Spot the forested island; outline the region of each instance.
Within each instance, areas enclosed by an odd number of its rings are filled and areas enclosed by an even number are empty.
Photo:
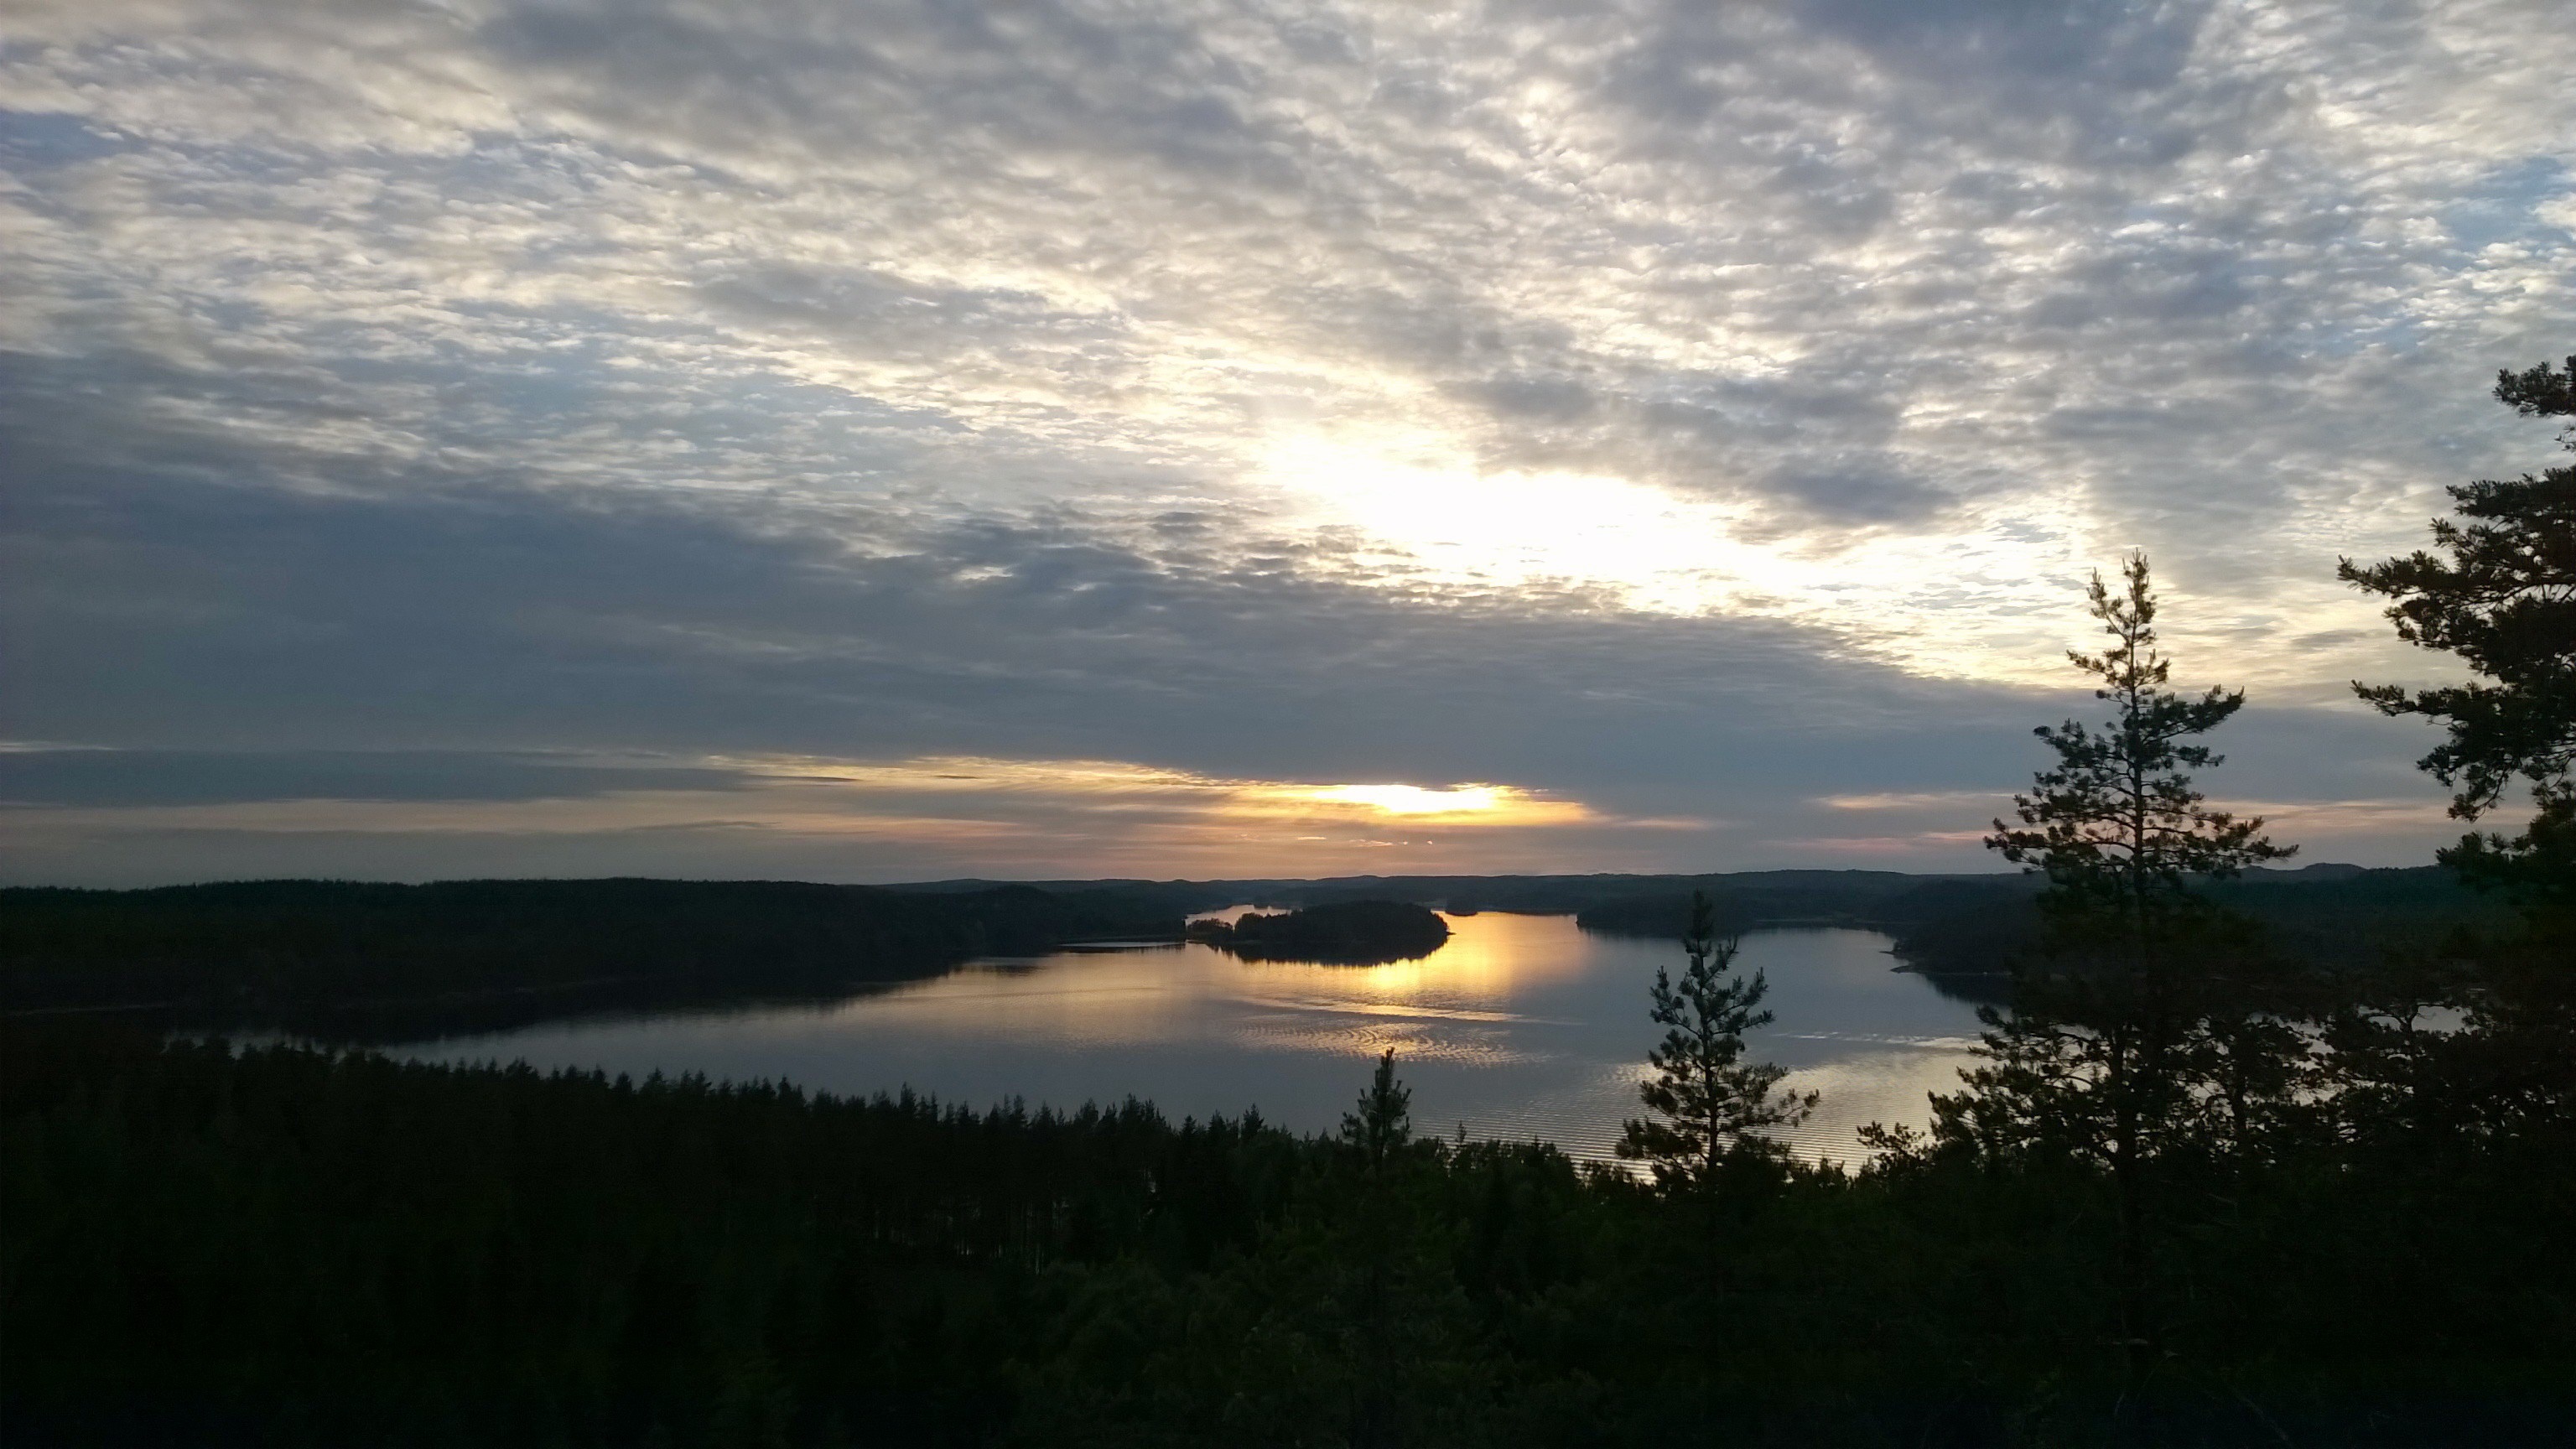
[[[1389,963],[1425,957],[1448,942],[1449,928],[1437,913],[1417,903],[1368,900],[1319,905],[1278,913],[1247,912],[1230,921],[1211,919],[1191,921],[1186,931],[1189,939],[1204,942],[1249,960],[1361,965]]]

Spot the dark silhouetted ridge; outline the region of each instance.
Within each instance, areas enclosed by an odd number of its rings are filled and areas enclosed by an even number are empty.
[[[280,1021],[329,1026],[367,1036],[365,1015],[383,1017],[384,1030],[481,1029],[580,1006],[657,1005],[754,993],[823,991],[932,974],[976,955],[1030,954],[1086,938],[1178,937],[1180,918],[1109,892],[1058,894],[1018,885],[930,896],[854,885],[601,879],[458,881],[422,885],[276,880],[124,891],[0,889],[0,1008],[13,1012],[161,1007],[199,1021]]]

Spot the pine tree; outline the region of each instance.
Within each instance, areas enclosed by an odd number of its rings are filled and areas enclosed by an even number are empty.
[[[2518,835],[2471,831],[2439,856],[2474,885],[2501,889],[2523,913],[2521,934],[2462,943],[2464,969],[2440,979],[2442,1004],[2460,1012],[2461,1029],[2425,1039],[2400,1029],[2405,1019],[2383,1003],[2370,1003],[2343,1021],[2335,1065],[2348,1082],[2346,1119],[2367,1128],[2435,1129],[2444,1139],[2544,1143],[2531,1160],[2563,1163],[2576,1144],[2576,933],[2576,637],[2576,465],[2508,481],[2483,480],[2449,488],[2459,517],[2431,523],[2436,548],[2363,568],[2343,559],[2338,572],[2347,583],[2394,600],[2386,612],[2402,638],[2421,647],[2456,654],[2482,679],[2419,691],[2355,683],[2356,692],[2385,713],[2439,721],[2447,735],[2419,764],[2454,792],[2450,814],[2471,823],[2504,806],[2517,783],[2527,788],[2533,812]],[[2499,373],[2493,396],[2525,417],[2576,419],[2576,354],[2562,366]],[[2576,452],[2576,424],[2560,440]]]
[[[1935,1099],[1938,1139],[2000,1157],[2033,1154],[2091,1162],[2109,1172],[2118,1211],[2117,1305],[2134,1366],[2142,1363],[2156,1336],[2146,1298],[2155,1161],[2171,1151],[2206,1141],[2213,1112],[2244,1133],[2257,1096],[2286,1096],[2299,1039],[2250,1005],[2240,969],[2254,956],[2249,933],[2198,895],[2198,883],[2293,853],[2262,836],[2263,821],[2208,807],[2191,774],[2224,762],[2198,739],[2242,709],[2243,694],[2214,688],[2194,698],[2173,693],[2154,625],[2158,610],[2144,554],[2128,559],[2118,593],[2095,574],[2088,604],[2113,643],[2102,655],[2068,654],[2113,712],[2099,728],[2075,721],[2034,731],[2058,758],[2016,802],[2019,826],[1996,821],[1987,845],[2046,879],[2042,960],[2021,963],[2010,1015],[1986,1010],[1985,1065],[1966,1074],[1968,1093]]]
[[[2452,816],[2472,823],[2500,805],[2517,780],[2528,786],[2536,811],[2520,836],[2472,832],[2440,857],[2474,881],[2507,887],[2531,916],[2538,936],[2564,948],[2576,930],[2576,728],[2576,465],[2508,481],[2484,480],[2448,488],[2461,518],[2433,520],[2430,531],[2442,556],[2424,550],[2364,568],[2342,559],[2338,573],[2345,582],[2394,600],[2386,613],[2407,643],[2459,655],[2485,681],[2416,691],[2355,682],[2354,689],[2386,715],[2419,715],[2444,725],[2448,737],[2419,763],[2454,792]],[[2523,373],[2500,372],[2494,396],[2526,417],[2576,417],[2576,354],[2561,371],[2544,363]],[[2576,424],[2560,440],[2576,452]]]
[[[1364,1163],[1373,1171],[1380,1170],[1411,1141],[1409,1106],[1411,1092],[1395,1077],[1393,1047],[1384,1051],[1373,1073],[1370,1086],[1357,1101],[1353,1111],[1345,1114],[1341,1125],[1341,1139],[1356,1150]]]
[[[2213,688],[2194,700],[2170,692],[2170,662],[2160,654],[2154,623],[2157,613],[2147,558],[2139,552],[2124,563],[2124,589],[2116,596],[2097,573],[2088,590],[2089,608],[2114,643],[2102,656],[2069,651],[2069,662],[2099,681],[2094,697],[2113,705],[2113,717],[2098,730],[2075,720],[2033,731],[2058,757],[2057,767],[2037,774],[2033,793],[2015,797],[2019,828],[1995,820],[1989,847],[2048,878],[2043,900],[2062,950],[2109,951],[2142,970],[2162,937],[2197,911],[2191,882],[2294,853],[2261,837],[2262,818],[2241,819],[2207,807],[2189,772],[2222,764],[2224,758],[2193,741],[2242,709],[2244,694]]]
[[[1653,1116],[1627,1122],[1615,1151],[1624,1159],[1649,1163],[1659,1183],[1670,1188],[1712,1184],[1730,1155],[1777,1159],[1784,1151],[1762,1132],[1798,1124],[1812,1111],[1818,1094],[1773,1093],[1787,1071],[1775,1064],[1743,1061],[1744,1034],[1772,1023],[1773,1013],[1759,1008],[1768,988],[1761,971],[1744,978],[1732,970],[1739,942],[1718,936],[1713,902],[1702,892],[1694,894],[1688,928],[1682,942],[1689,964],[1678,986],[1659,965],[1651,992],[1652,1020],[1668,1028],[1665,1039],[1648,1054],[1655,1076],[1640,1087],[1641,1099]]]
[[[1392,1047],[1380,1056],[1368,1087],[1342,1121],[1340,1136],[1359,1164],[1358,1190],[1346,1201],[1346,1236],[1334,1258],[1347,1276],[1342,1307],[1348,1321],[1349,1397],[1346,1442],[1355,1449],[1373,1449],[1402,1442],[1407,1384],[1421,1339],[1437,1315],[1426,1312],[1413,1213],[1400,1168],[1411,1154],[1410,1091],[1396,1076]],[[1424,1144],[1425,1153],[1439,1153],[1437,1140]]]

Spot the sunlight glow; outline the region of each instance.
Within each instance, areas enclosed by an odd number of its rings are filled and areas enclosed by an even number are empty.
[[[1319,527],[1355,530],[1366,543],[1352,559],[1354,577],[1400,587],[1551,588],[1593,593],[1616,607],[1671,614],[1770,617],[1823,626],[1861,653],[1918,673],[2055,683],[2064,648],[2056,631],[2080,591],[2087,526],[2073,516],[2046,517],[2026,506],[2005,519],[1949,518],[1937,529],[1790,530],[1753,502],[1683,492],[1609,475],[1481,469],[1470,454],[1434,434],[1346,439],[1302,436],[1279,440],[1265,453],[1262,470],[1292,517]]]
[[[1129,812],[1150,808],[1186,815],[1274,819],[1335,819],[1358,813],[1372,818],[1515,826],[1597,822],[1600,818],[1580,802],[1546,798],[1519,787],[1477,782],[1438,788],[1398,783],[1319,783],[1230,778],[1107,760],[1041,760],[932,756],[887,762],[765,757],[726,757],[715,761],[787,783],[835,785],[874,795],[1000,795],[1053,798],[1067,808],[1097,812]]]
[[[1398,784],[1346,784],[1322,786],[1267,786],[1241,791],[1228,808],[1228,813],[1314,817],[1359,812],[1371,819],[1484,827],[1544,826],[1607,823],[1581,802],[1546,798],[1514,787],[1484,784],[1462,784],[1444,790]]]
[[[1256,456],[1255,475],[1268,483],[1285,518],[1340,540],[1338,560],[1353,581],[1403,590],[1559,590],[1614,607],[1657,613],[1771,618],[1821,627],[1846,651],[1916,674],[2062,688],[2065,649],[2088,634],[2080,600],[2086,575],[2133,543],[2125,526],[2093,516],[2080,497],[2006,498],[1978,506],[1956,499],[1930,517],[1875,525],[1858,520],[1818,523],[1754,478],[1730,479],[1714,457],[1707,494],[1604,474],[1486,468],[1459,440],[1425,429],[1273,437]],[[2167,582],[2175,622],[2168,639],[2181,657],[2223,651],[2234,683],[2314,685],[2315,660],[2270,644],[2282,636],[2273,609],[2230,598],[2221,614],[2199,608]],[[2297,602],[2307,617],[2338,619],[2366,612],[2320,582]]]
[[[1373,785],[1350,784],[1330,786],[1313,791],[1309,797],[1320,801],[1366,805],[1391,816],[1410,816],[1492,812],[1519,794],[1506,788],[1487,785],[1466,785],[1440,790],[1397,784]]]
[[[1264,471],[1289,497],[1292,510],[1318,523],[1359,528],[1373,540],[1398,549],[1438,580],[1506,587],[1541,583],[1612,588],[1629,606],[1693,613],[1717,601],[1720,579],[1748,579],[1766,573],[1766,556],[1730,545],[1731,510],[1618,478],[1557,472],[1486,472],[1414,439],[1383,453],[1307,437],[1281,443],[1268,457]]]
[[[645,829],[716,828],[809,836],[973,840],[1020,837],[1039,824],[1080,833],[1097,831],[1106,815],[1140,839],[1193,840],[1211,830],[1245,845],[1301,840],[1370,845],[1387,823],[1499,830],[1627,823],[1583,804],[1508,785],[1469,783],[1440,788],[1393,783],[1331,783],[1233,778],[1118,761],[929,756],[888,762],[769,756],[709,756],[696,761],[743,773],[742,787],[718,793],[678,790],[610,790],[564,798],[402,802],[323,799],[196,804],[35,807],[11,812],[19,830],[224,829],[272,834],[387,831],[561,835]],[[1671,821],[1639,821],[1640,828],[1670,828]]]

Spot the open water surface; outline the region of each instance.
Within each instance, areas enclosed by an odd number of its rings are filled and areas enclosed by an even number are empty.
[[[1685,965],[1677,944],[1580,932],[1571,917],[1487,913],[1449,918],[1453,938],[1427,959],[1376,967],[1245,962],[1199,943],[975,962],[944,975],[839,999],[560,1022],[395,1048],[400,1055],[444,1061],[524,1060],[538,1066],[790,1081],[810,1090],[857,1096],[904,1088],[982,1107],[1011,1097],[1064,1107],[1136,1096],[1174,1117],[1259,1112],[1298,1131],[1331,1131],[1364,1086],[1375,1055],[1393,1046],[1419,1132],[1553,1141],[1578,1156],[1607,1157],[1624,1118],[1635,1115],[1646,1050],[1662,1035],[1646,1016],[1653,971]],[[1973,1005],[1941,994],[1926,977],[1893,971],[1886,936],[1852,929],[1783,929],[1746,936],[1737,968],[1766,972],[1776,1023],[1753,1039],[1755,1055],[1794,1069],[1786,1086],[1823,1093],[1817,1114],[1786,1137],[1801,1153],[1856,1162],[1861,1124],[1927,1121],[1926,1092],[1953,1089],[1978,1032]]]

